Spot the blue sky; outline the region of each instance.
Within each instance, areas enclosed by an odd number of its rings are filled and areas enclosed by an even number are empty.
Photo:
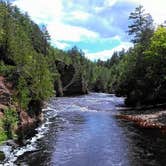
[[[46,24],[52,40],[51,41],[52,45],[61,49],[68,49],[75,45],[84,51],[86,57],[92,60],[100,59],[105,60],[111,57],[113,52],[121,50],[122,48],[127,49],[132,46],[126,32],[129,24],[128,18],[130,13],[135,9],[135,7],[141,4],[145,7],[146,11],[150,13],[153,17],[156,24],[160,24],[165,20],[166,12],[165,8],[166,4],[165,0],[99,0],[15,0],[14,3],[16,5],[24,12],[26,11],[35,22],[39,24]]]

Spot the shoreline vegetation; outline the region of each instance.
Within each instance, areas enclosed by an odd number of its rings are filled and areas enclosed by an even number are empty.
[[[51,46],[51,39],[45,25],[38,25],[31,20],[27,13],[21,13],[19,9],[8,2],[0,1],[0,142],[10,139],[18,138],[24,139],[24,134],[19,135],[17,131],[21,131],[25,127],[40,122],[42,118],[42,114],[43,102],[48,100],[53,96],[65,96],[86,94],[90,91],[110,93],[114,93],[118,96],[123,96],[126,98],[125,102],[126,106],[135,107],[154,105],[165,103],[166,99],[166,28],[164,24],[154,28],[153,20],[150,14],[146,13],[142,6],[137,7],[131,14],[129,18],[131,22],[128,33],[132,36],[133,47],[128,50],[122,50],[113,54],[111,58],[106,61],[100,61],[92,62],[85,57],[83,52],[75,46],[67,51],[60,50]],[[157,126],[162,128],[156,120],[157,119],[165,118],[165,112],[146,115],[117,115],[122,119],[133,121],[143,127],[147,127]]]

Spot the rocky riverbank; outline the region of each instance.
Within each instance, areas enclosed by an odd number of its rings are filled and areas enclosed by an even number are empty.
[[[142,128],[156,129],[160,129],[161,131],[166,132],[166,111],[164,110],[160,110],[156,112],[152,111],[151,114],[149,110],[149,113],[144,113],[132,114],[134,115],[130,114],[119,114],[118,113],[117,118],[133,122],[137,125]]]
[[[4,76],[0,75],[0,123],[0,130],[2,138],[0,138],[0,142],[1,142],[9,138],[12,138],[11,133],[9,137],[5,134],[10,130],[11,130],[11,132],[17,133],[17,131],[24,131],[25,127],[27,131],[27,127],[32,128],[30,127],[35,126],[39,123],[38,122],[42,121],[42,114],[43,102],[31,100],[28,105],[28,106],[27,110],[21,108],[20,103],[15,98],[17,92],[13,85],[13,82],[9,82]],[[86,82],[80,72],[79,73],[73,65],[68,65],[63,62],[59,61],[57,61],[57,67],[58,71],[60,74],[59,81],[55,83],[56,96],[66,96],[75,95],[86,94],[88,91]],[[13,122],[8,122],[10,121],[7,119],[9,119]],[[12,114],[14,114],[14,120]],[[4,119],[6,119],[6,122],[4,122]],[[14,124],[10,124],[14,122]]]
[[[34,126],[37,122],[42,120],[42,112],[39,112],[38,116],[37,114],[32,116],[26,111],[22,109],[19,109],[18,103],[14,101],[13,100],[15,92],[12,86],[12,83],[8,82],[3,76],[0,76],[0,123],[1,121],[0,126],[1,137],[0,141],[4,141],[6,139],[12,138],[16,133],[21,132],[25,128]]]

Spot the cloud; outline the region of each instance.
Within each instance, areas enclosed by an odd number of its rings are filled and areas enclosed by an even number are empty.
[[[82,20],[80,21],[86,20],[90,18],[90,14],[86,12],[80,11],[76,11],[78,10],[74,11],[69,14],[69,18],[71,19],[78,20]]]
[[[115,3],[116,5],[117,0],[105,0],[104,2],[104,6],[107,6],[112,7]]]
[[[121,51],[123,49],[127,50],[128,49],[133,46],[132,44],[128,42],[123,42],[125,43],[122,43],[118,46],[110,50],[105,50],[100,52],[94,53],[88,53],[84,55],[89,59],[93,61],[100,59],[104,61],[110,58],[111,58],[111,57],[115,51]]]
[[[128,41],[129,43],[129,38],[126,33],[129,24],[128,19],[130,13],[140,4],[144,6],[147,12],[151,14],[157,24],[161,24],[165,20],[166,12],[165,8],[166,4],[166,0],[150,0],[152,1],[146,0],[34,0],[15,0],[13,3],[19,7],[22,11],[27,12],[34,21],[39,24],[46,24],[49,32],[51,36],[52,45],[53,45],[61,49],[69,48],[76,45],[82,49],[87,50],[88,54],[87,54],[90,59],[95,59],[101,57],[101,59],[105,59],[111,55],[113,48],[120,49],[123,45],[126,49]]]
[[[54,46],[58,47],[58,48],[63,50],[67,48],[70,48],[70,45],[64,42],[60,42],[56,40],[53,40],[52,38],[51,44]]]
[[[87,39],[91,38],[95,38],[98,37],[98,33],[91,30],[89,30],[84,27],[76,26],[65,23],[63,20],[66,16],[76,21],[77,20],[85,20],[89,18],[90,16],[87,12],[75,10],[73,10],[69,13],[65,12],[66,10],[62,0],[46,0],[48,1],[42,0],[16,0],[13,5],[17,5],[23,11],[28,11],[28,13],[33,20],[39,24],[43,23],[47,25],[48,33],[49,31],[53,44],[59,48],[65,48],[69,46],[69,45],[64,43],[64,41],[69,41],[76,42]]]
[[[159,0],[155,1],[157,0],[152,0],[150,1],[150,5],[149,6],[149,1],[146,0],[146,1],[141,0],[141,5],[142,3],[145,8],[147,12],[149,12],[152,16],[154,20],[157,24],[159,24],[163,23],[166,19],[166,1],[164,0]]]
[[[91,6],[87,6],[87,7],[80,10],[83,10],[85,14],[86,13],[89,12],[89,17],[88,17],[84,20],[78,20],[72,19],[69,17],[65,17],[64,20],[67,23],[71,25],[77,26],[81,26],[88,29],[88,30],[97,32],[101,37],[106,38],[111,37],[117,35],[119,35],[126,39],[126,35],[125,31],[127,31],[128,23],[128,17],[130,13],[135,7],[136,6],[135,4],[123,1],[124,2],[120,2],[117,0],[112,1],[110,0],[102,0],[102,3],[100,0],[97,2],[101,2],[101,4],[94,3],[94,5],[92,2]],[[73,6],[75,5],[73,3],[68,9],[67,7],[67,12],[69,13],[75,9]],[[80,8],[78,4],[77,2],[78,9],[79,8]]]
[[[48,30],[52,37],[53,38],[58,41],[72,41],[76,42],[87,39],[93,38],[97,38],[98,36],[99,35],[95,32],[88,30],[85,28],[80,27],[76,26],[68,25],[62,23],[56,22],[54,22],[47,25]]]
[[[163,23],[166,19],[166,8],[165,10],[166,5],[166,1],[164,0],[150,0],[152,1],[146,0],[124,0],[130,3],[134,3],[138,5],[136,6],[141,5],[143,5],[147,13],[148,11],[152,16],[154,20],[155,23],[159,24]],[[121,1],[123,0],[119,0]]]
[[[54,20],[61,20],[63,16],[63,7],[61,1],[61,0],[27,0],[15,0],[15,2],[13,4],[18,6],[22,11],[26,11],[35,22],[40,23],[47,23],[45,24],[52,22]]]

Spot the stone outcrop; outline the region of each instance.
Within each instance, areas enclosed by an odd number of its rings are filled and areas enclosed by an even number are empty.
[[[35,119],[31,118],[25,111],[21,111],[20,114],[20,119],[21,121],[20,122],[21,126],[24,126],[33,124],[35,121]]]
[[[62,97],[64,95],[63,92],[62,82],[60,78],[60,75],[59,77],[56,81],[55,79],[54,86],[54,88],[56,92],[56,96],[58,97]]]
[[[80,73],[80,69],[76,69],[72,64],[68,65],[63,62],[59,61],[56,62],[57,69],[60,74],[60,81],[59,79],[56,83],[55,90],[57,90],[58,97],[59,96],[66,96],[75,95],[86,94],[88,90],[87,91],[87,86],[86,82],[83,77],[81,71]]]

